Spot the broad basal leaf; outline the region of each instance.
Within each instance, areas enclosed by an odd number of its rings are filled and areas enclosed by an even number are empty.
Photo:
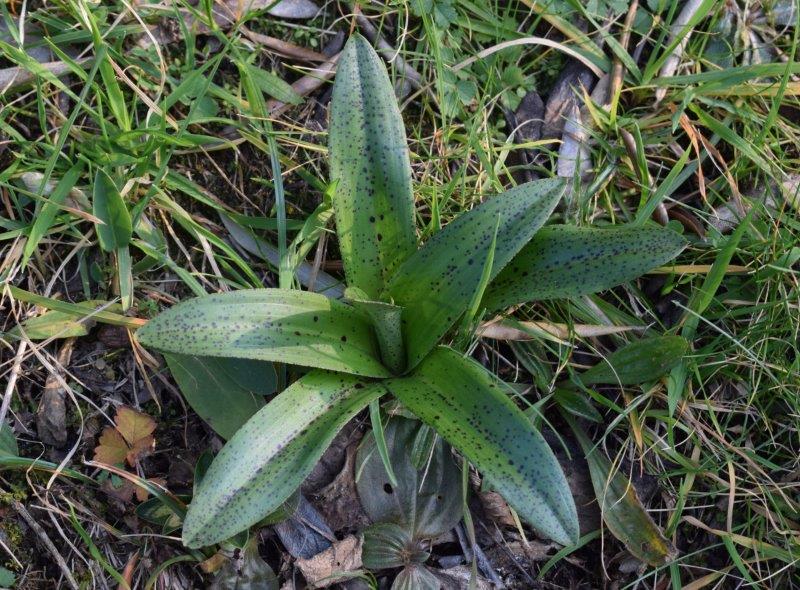
[[[627,227],[612,229],[585,228],[570,226],[549,226],[541,229],[529,243],[497,277],[490,285],[484,298],[484,304],[487,309],[497,311],[514,304],[545,299],[574,297],[607,289],[633,279],[669,261],[679,254],[687,244],[679,234],[665,228],[651,227]]]
[[[339,244],[349,286],[363,289],[370,299],[377,299],[393,271],[417,249],[414,221],[414,211],[410,164],[403,123],[385,67],[367,40],[356,34],[348,42],[339,60],[331,104],[329,139],[330,181],[338,183],[333,198]]]
[[[424,563],[430,557],[430,553],[424,550],[418,540],[413,539],[411,533],[406,527],[390,522],[377,522],[364,530],[364,538],[362,554],[362,560],[365,567],[371,570],[376,570],[400,567],[410,563]]]
[[[377,448],[374,432],[367,435],[359,448],[356,459],[357,487],[364,510],[373,522],[392,522],[403,526],[415,540],[437,537],[452,529],[463,516],[463,504],[461,494],[461,473],[453,459],[450,447],[438,439],[419,467],[414,464],[413,453],[418,439],[426,434],[429,428],[418,421],[394,416],[389,418],[384,431],[388,452],[388,458],[396,477],[397,485],[392,485]]]
[[[161,313],[137,332],[138,339],[143,344],[161,351],[189,355],[227,357],[274,361],[327,369],[372,377],[386,377],[390,373],[381,365],[379,348],[367,318],[351,307],[316,293],[274,289],[254,289],[212,295],[183,302]]]
[[[634,556],[652,566],[661,566],[677,557],[677,551],[646,511],[627,477],[617,470],[613,470],[611,464],[601,451],[592,444],[582,429],[573,419],[565,415],[586,455],[593,487],[600,504],[603,519],[614,536],[624,543],[626,547]]]
[[[276,374],[273,366],[270,362],[245,359],[225,358],[172,354],[164,354],[170,370],[187,402],[198,415],[218,434],[227,440],[253,415],[265,404],[264,396],[274,393],[276,384]]]
[[[689,350],[689,343],[684,337],[671,335],[664,335],[631,342],[611,354],[600,362],[583,373],[578,377],[583,384],[608,384],[631,385],[659,379],[675,367]]]
[[[531,238],[546,220],[563,194],[565,184],[560,180],[541,180],[518,186],[501,195],[489,198],[478,206],[457,218],[436,234],[417,252],[402,265],[389,284],[388,293],[396,304],[403,307],[404,336],[409,369],[413,368],[433,347],[468,307],[476,290],[480,285],[486,257],[496,231],[496,242],[490,280],[494,278]]]
[[[98,169],[94,179],[93,196],[93,215],[99,219],[102,223],[95,224],[99,243],[103,250],[111,252],[128,245],[132,236],[132,220],[123,199],[111,177],[103,169]]]
[[[237,552],[237,556],[227,561],[216,575],[212,583],[208,590],[279,590],[279,582],[274,572],[259,554],[258,547],[258,537],[254,537],[248,541],[243,551]]]
[[[473,361],[446,347],[439,347],[432,352],[409,377],[385,381],[387,388],[410,410],[431,426],[475,465],[486,477],[490,483],[520,515],[543,534],[564,545],[577,543],[579,531],[576,508],[565,477],[558,462],[543,438],[508,397],[514,391]]]
[[[392,585],[391,590],[441,590],[442,584],[436,576],[425,566],[421,564],[413,564],[405,567],[396,577]]]
[[[380,383],[366,383],[352,376],[321,371],[314,371],[304,376],[272,400],[246,423],[225,445],[203,478],[189,507],[183,530],[184,543],[193,549],[222,541],[251,526],[278,508],[294,491],[309,473],[341,427],[356,414],[385,391]]]

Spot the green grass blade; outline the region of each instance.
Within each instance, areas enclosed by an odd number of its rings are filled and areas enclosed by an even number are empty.
[[[684,314],[681,335],[689,341],[694,341],[701,316],[712,302],[717,291],[721,285],[727,268],[738,247],[740,241],[750,226],[754,209],[751,209],[727,240],[717,256],[701,287],[695,291],[688,305],[688,311]],[[667,392],[669,415],[673,416],[684,391],[689,371],[689,363],[684,359],[680,364],[672,369]]]
[[[361,288],[371,299],[378,299],[388,278],[403,261],[413,254],[417,246],[414,222],[414,203],[411,185],[411,170],[403,122],[385,67],[366,39],[357,35],[349,41],[339,61],[332,99],[329,139],[330,173],[332,182],[338,182],[333,198],[339,244],[349,286]]]
[[[134,295],[133,290],[133,278],[130,251],[128,246],[124,246],[117,249],[116,253],[117,271],[117,280],[123,311],[130,309],[133,304]]]
[[[7,284],[6,287],[10,295],[16,300],[37,305],[46,309],[58,311],[68,316],[84,319],[88,318],[103,323],[136,329],[142,326],[144,320],[106,311],[109,305],[99,311],[87,307],[88,302],[84,302],[75,304],[43,296],[23,290],[13,285]]]
[[[131,217],[119,192],[113,180],[105,171],[99,168],[95,176],[93,191],[93,213],[103,224],[96,224],[98,239],[102,249],[108,252],[113,252],[128,245],[133,234]]]
[[[279,101],[294,105],[300,104],[304,99],[294,91],[291,85],[286,82],[279,77],[256,66],[249,64],[242,63],[241,65],[246,69],[248,74],[256,86],[263,92],[269,96],[275,98]]]
[[[341,427],[357,413],[386,391],[379,383],[362,383],[355,377],[315,370],[306,375],[275,398],[247,422],[230,440],[214,460],[202,481],[189,508],[183,528],[183,541],[188,547],[195,548],[220,542],[244,530],[278,508],[295,490],[310,472]]]
[[[423,247],[403,264],[389,285],[389,294],[396,304],[404,307],[403,316],[408,369],[413,368],[431,349],[468,308],[481,282],[489,246],[497,234],[490,280],[520,251],[547,219],[563,194],[565,185],[561,180],[540,180],[521,185],[492,198],[460,216],[431,238]]]
[[[675,28],[681,24],[673,23],[671,27],[670,43],[660,53],[654,52],[644,70],[642,78],[642,83],[648,83],[655,75],[687,36],[691,34],[694,27],[704,19],[709,13],[716,3],[716,0],[703,0],[691,16],[680,29]]]
[[[137,337],[142,344],[164,352],[193,355],[242,358],[271,361],[326,369],[371,377],[385,377],[390,374],[381,363],[378,345],[368,319],[351,307],[316,293],[275,289],[250,289],[236,292],[215,294],[182,302],[164,311],[137,332]]]
[[[422,420],[436,429],[439,434],[465,456],[485,475],[489,482],[521,516],[543,534],[564,545],[575,543],[579,534],[576,508],[568,484],[559,464],[546,442],[508,396],[513,390],[473,361],[446,347],[438,347],[410,376],[385,382],[388,390]]]
[[[636,217],[635,223],[641,225],[647,222],[651,217],[658,206],[660,204],[674,193],[681,185],[680,178],[686,164],[691,153],[691,149],[687,148],[672,168],[665,179],[661,183],[652,196],[648,198],[644,198]],[[644,170],[645,174],[647,170],[647,163],[643,157]],[[643,198],[645,193],[643,189]],[[649,193],[649,188],[646,192]]]
[[[762,154],[759,153],[758,147],[740,136],[728,126],[708,114],[701,108],[692,104],[691,109],[695,114],[702,125],[706,127],[738,150],[760,168],[769,176],[774,173],[773,167]]]
[[[78,534],[84,543],[86,544],[93,559],[100,564],[107,573],[118,582],[120,588],[130,590],[130,585],[114,567],[108,562],[103,554],[93,541],[90,535],[80,523],[73,507],[70,503],[70,521],[74,529]]]
[[[83,170],[83,162],[78,162],[67,171],[55,187],[47,200],[38,212],[32,226],[23,252],[22,267],[24,268],[44,235],[48,232],[62,204],[71,190],[75,185]]]
[[[390,458],[380,413],[380,401],[376,398],[370,402],[369,407],[371,427],[376,447],[390,482],[394,488],[398,486],[397,478],[394,472]]]
[[[202,286],[189,271],[179,265],[174,261],[165,253],[153,248],[148,244],[142,240],[134,240],[130,243],[151,258],[166,266],[178,276],[187,286],[195,296],[203,296],[207,294],[206,290]]]
[[[542,229],[496,279],[489,287],[484,302],[486,309],[497,311],[514,304],[544,299],[567,298],[604,290],[633,279],[675,257],[684,249],[686,242],[680,235],[668,229],[655,227],[626,227],[611,229],[586,228],[570,226],[551,226]]]

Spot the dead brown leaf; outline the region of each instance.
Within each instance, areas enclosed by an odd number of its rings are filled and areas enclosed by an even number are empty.
[[[296,564],[307,581],[310,588],[323,588],[346,579],[362,566],[362,538],[353,535],[349,535],[340,541],[336,542],[328,549],[309,559],[297,559]]]
[[[95,451],[94,460],[112,465],[120,465],[127,461],[128,465],[135,466],[139,459],[148,454],[154,448],[155,440],[152,435],[156,427],[156,421],[150,416],[125,406],[121,406],[117,411],[115,419],[116,427],[106,427],[102,433]]]

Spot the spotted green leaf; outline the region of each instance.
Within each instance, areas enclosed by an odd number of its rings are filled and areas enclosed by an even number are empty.
[[[687,243],[678,233],[665,228],[653,227],[626,227],[611,229],[584,228],[569,226],[549,226],[542,229],[488,287],[484,300],[485,307],[490,310],[499,310],[511,305],[536,300],[574,297],[607,289],[631,280],[654,268],[664,264],[679,254]]]
[[[497,196],[489,198],[480,205],[461,215],[436,234],[418,251],[402,265],[390,282],[388,292],[394,302],[404,308],[403,317],[408,369],[412,369],[436,344],[468,307],[481,282],[485,261],[496,231],[496,241],[490,280],[494,278],[531,238],[547,219],[564,192],[565,184],[560,180],[546,179],[523,184]]]
[[[103,169],[98,169],[94,179],[93,196],[93,214],[101,223],[96,223],[96,231],[101,248],[109,253],[128,245],[132,236],[132,220],[123,199],[111,177]]]
[[[332,98],[330,119],[329,150],[331,181],[337,183],[333,196],[337,232],[348,285],[362,289],[370,299],[377,299],[389,277],[400,264],[416,250],[417,244],[414,223],[414,208],[409,157],[403,123],[394,93],[384,65],[366,39],[356,34],[348,42],[339,60]]]
[[[366,383],[353,376],[323,371],[312,371],[278,395],[248,421],[228,442],[216,457],[202,480],[190,505],[183,527],[183,542],[190,548],[206,546],[222,541],[248,528],[281,506],[311,471],[338,431],[356,414],[386,391],[379,383]]]
[[[437,347],[409,377],[385,381],[386,386],[407,408],[432,427],[481,471],[491,484],[521,516],[543,534],[562,544],[568,545],[577,542],[579,531],[576,508],[565,477],[557,460],[541,435],[507,396],[514,392],[505,384],[473,361],[446,347]]]
[[[167,364],[185,399],[195,412],[221,437],[228,439],[253,415],[265,404],[264,396],[275,392],[276,375],[273,365],[268,362],[255,360],[174,354],[164,354]]]
[[[672,370],[689,350],[689,342],[683,337],[672,335],[663,335],[631,342],[620,348],[586,371],[578,377],[584,385],[603,384],[633,385],[660,378]]]
[[[275,289],[254,289],[213,295],[187,300],[164,311],[138,331],[137,336],[142,344],[161,351],[189,355],[227,357],[274,361],[332,370],[372,377],[385,377],[390,373],[381,365],[379,348],[368,319],[350,306],[316,293]]]

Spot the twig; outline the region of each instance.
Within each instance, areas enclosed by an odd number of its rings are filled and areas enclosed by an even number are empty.
[[[13,508],[19,515],[37,535],[45,547],[50,553],[69,584],[74,590],[79,590],[79,586],[72,575],[71,571],[66,562],[41,526],[36,521],[23,505],[17,500],[13,500]]]
[[[634,22],[635,17],[638,7],[638,0],[634,0],[630,6],[623,25],[623,30],[620,42],[622,49],[627,51],[630,35]],[[610,97],[616,97],[621,89],[625,71],[622,61],[616,56],[613,62]]]
[[[21,365],[27,349],[27,341],[24,340],[20,342],[6,387],[0,409],[0,425],[4,424],[7,413],[9,409],[15,385],[21,369]]]
[[[314,62],[324,62],[328,60],[328,57],[321,53],[269,36],[252,31],[241,25],[238,29],[248,38],[254,42],[283,55],[305,61]]]
[[[34,81],[39,74],[20,66],[16,66],[0,70],[0,97],[10,91],[26,85]],[[72,71],[69,65],[62,61],[56,62],[47,62],[39,65],[56,77],[60,77],[68,74]],[[80,59],[75,62],[79,65],[83,65],[88,63],[89,59]]]
[[[599,78],[603,76],[605,72],[591,61],[575,50],[561,43],[540,37],[532,36],[503,42],[488,48],[454,66],[452,70],[457,71],[466,67],[479,60],[487,57],[506,48],[521,45],[542,45],[556,49],[568,55],[583,64]]]
[[[333,77],[340,54],[340,52],[292,84],[292,88],[299,96],[306,96],[324,84],[324,82]],[[277,116],[289,109],[292,105],[276,100],[270,100],[267,104],[268,113],[273,116]]]
[[[570,326],[566,324],[543,321],[515,322],[520,328],[493,321],[482,323],[477,332],[478,336],[497,340],[516,341],[526,341],[534,339],[533,333],[541,332],[563,340],[573,334],[580,337],[594,337],[622,333],[630,331],[645,331],[647,326],[614,326],[575,324]]]
[[[378,31],[369,19],[359,11],[356,16],[356,20],[360,29],[364,32],[365,36],[375,45],[378,53],[390,64],[403,73],[413,87],[418,89],[422,87],[422,76],[402,58],[398,50],[391,46],[378,32]]]
[[[480,570],[488,579],[492,583],[498,588],[503,588],[503,582],[493,568],[487,557],[478,544],[476,542],[474,545],[469,542],[465,533],[463,524],[459,523],[455,529],[461,546],[467,561],[472,561],[473,554]]]
[[[670,28],[670,34],[667,46],[671,45],[678,37],[686,26],[690,23],[701,6],[703,2],[702,0],[688,0],[677,17],[674,23]],[[673,75],[677,69],[689,40],[691,29],[687,32],[664,62],[659,73],[659,77],[665,78]],[[667,87],[658,87],[655,92],[655,106],[658,106],[665,96],[667,91]]]

